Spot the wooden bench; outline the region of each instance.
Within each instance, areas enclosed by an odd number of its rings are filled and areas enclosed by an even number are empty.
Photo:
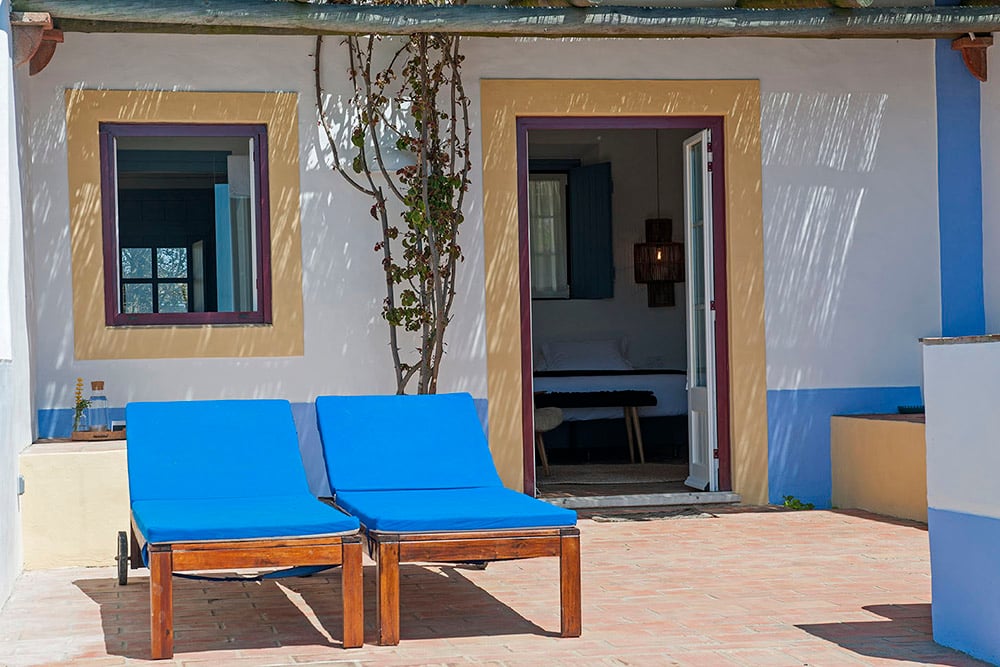
[[[637,408],[656,406],[658,402],[653,391],[635,390],[618,391],[558,392],[539,392],[534,394],[535,408],[556,407],[563,409],[586,408],[619,407],[623,409],[631,463],[635,463],[635,450],[637,445],[640,463],[645,463],[643,442]]]

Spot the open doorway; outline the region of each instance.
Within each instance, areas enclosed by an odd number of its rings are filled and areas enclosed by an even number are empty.
[[[726,367],[724,229],[721,146],[712,142],[712,129],[721,138],[721,122],[714,118],[528,118],[519,120],[522,246],[522,280],[530,288],[529,312],[522,314],[522,344],[530,345],[532,365],[525,413],[532,416],[530,439],[525,441],[526,487],[535,486],[542,497],[683,493],[728,489],[728,387]],[[522,283],[522,305],[528,295]]]

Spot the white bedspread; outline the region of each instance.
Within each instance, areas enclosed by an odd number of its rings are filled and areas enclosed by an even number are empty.
[[[688,411],[686,384],[686,376],[682,374],[640,374],[636,375],[609,375],[558,377],[534,377],[534,392],[546,391],[554,392],[624,391],[631,390],[652,391],[657,399],[657,406],[638,408],[639,417],[654,416],[685,415]],[[565,421],[578,421],[623,418],[622,408],[574,408],[563,410]]]

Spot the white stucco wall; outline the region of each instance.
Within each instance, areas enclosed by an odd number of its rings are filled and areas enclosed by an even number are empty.
[[[763,187],[768,384],[770,389],[919,385],[921,373],[919,337],[940,333],[940,301],[933,43],[928,41],[822,40],[703,40],[572,42],[518,40],[516,49],[503,40],[481,40],[469,43],[467,73],[487,77],[685,78],[760,78],[762,95]]]
[[[8,599],[14,580],[21,570],[22,554],[19,502],[17,495],[18,453],[31,443],[32,421],[29,351],[26,307],[25,264],[21,206],[21,182],[19,169],[18,122],[14,109],[18,104],[12,67],[8,2],[0,1],[0,126],[0,249],[0,606]]]
[[[1000,106],[1000,85],[994,76],[981,85],[981,141],[983,197],[983,236],[984,294],[987,332],[1000,332],[1000,192],[993,186],[1000,178],[1000,115],[996,114]],[[1000,67],[1000,58],[993,49],[987,49],[988,67]]]
[[[39,407],[69,407],[74,377],[104,378],[112,405],[134,399],[195,398],[279,395],[296,401],[331,392],[378,392],[392,389],[383,324],[378,315],[380,268],[371,250],[377,232],[367,215],[368,206],[323,166],[311,97],[311,38],[69,35],[46,70],[28,82],[32,148],[33,276],[37,306],[37,396]],[[467,39],[464,72],[473,107],[472,151],[479,156],[478,95],[480,78],[517,77],[582,78],[753,78],[761,80],[769,388],[912,385],[920,382],[920,351],[915,339],[940,331],[933,67],[933,44],[919,41],[725,40],[574,40],[570,41]],[[300,92],[301,165],[306,356],[301,358],[177,361],[157,360],[80,362],[73,359],[63,89],[72,86],[198,90],[291,90]],[[442,388],[485,396],[485,337],[480,176],[476,168],[462,244],[465,255]],[[343,55],[330,42],[326,87],[334,93],[345,91]]]
[[[925,345],[923,351],[926,405],[927,479],[928,506],[934,509],[1000,519],[1000,486],[996,482],[996,472],[1000,467],[1000,452],[996,435],[1000,430],[1000,412],[996,408],[996,398],[1000,393],[1000,374],[995,372],[1000,365],[1000,341],[984,343]]]
[[[394,389],[387,347],[386,327],[380,316],[383,279],[378,256],[372,250],[380,232],[367,213],[370,206],[325,165],[312,95],[312,38],[230,38],[106,36],[71,35],[46,70],[30,80],[33,207],[38,220],[33,271],[38,290],[38,394],[40,407],[70,407],[74,378],[104,379],[110,404],[120,406],[130,400],[272,396],[305,402],[322,393],[385,393]],[[293,91],[300,92],[301,195],[306,357],[292,358],[172,360],[76,361],[73,356],[67,178],[63,89],[74,86],[143,89]],[[479,210],[481,197],[477,190],[471,197],[470,215],[462,239],[466,259],[462,266],[448,351],[450,360],[442,375],[441,389],[469,391],[476,396],[485,396],[485,347],[483,337],[483,269]],[[345,64],[330,61],[327,88],[330,93],[346,92]]]

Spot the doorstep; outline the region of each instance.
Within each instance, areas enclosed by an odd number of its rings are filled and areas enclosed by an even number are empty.
[[[593,496],[557,497],[540,498],[544,501],[556,506],[573,509],[656,506],[723,504],[735,504],[741,502],[741,495],[729,491],[709,492],[691,491],[693,492],[667,493],[633,494]]]

